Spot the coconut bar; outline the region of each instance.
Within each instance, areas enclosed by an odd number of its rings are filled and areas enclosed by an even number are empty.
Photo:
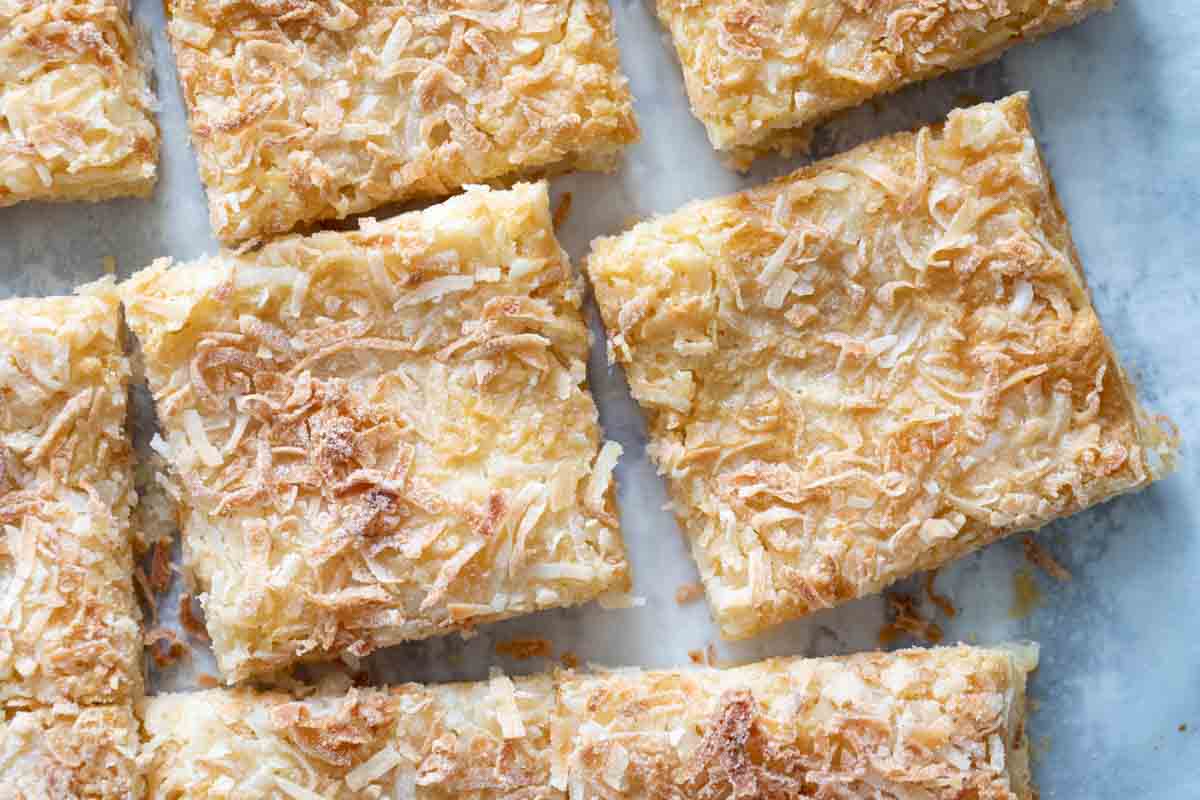
[[[568,789],[570,798],[619,798],[916,797],[945,800],[967,797],[991,800],[1030,800],[1037,796],[1030,779],[1028,741],[1024,728],[1026,675],[1036,666],[1036,647],[1006,650],[957,647],[821,659],[777,659],[730,670],[700,669],[652,672],[626,671],[562,680],[553,733],[554,785]]]
[[[689,537],[715,617],[727,638],[750,637],[770,625],[875,592],[916,571],[933,568],[1015,531],[1032,529],[1120,494],[1144,487],[1170,467],[1171,441],[1140,407],[1089,300],[1071,234],[1032,136],[1024,94],[953,113],[944,125],[882,139],[743,194],[698,203],[595,243],[588,269],[609,335],[610,357],[624,365],[634,395],[649,416],[650,453],[667,479],[676,514]]]
[[[129,0],[11,0],[0,4],[0,207],[28,200],[102,200],[126,195],[149,196],[155,182],[159,136],[153,117],[154,101],[129,15]]]
[[[581,284],[553,235],[545,183],[500,191],[476,188],[443,204],[383,222],[364,220],[359,231],[286,238],[247,256],[222,255],[179,267],[162,260],[125,286],[128,322],[141,341],[164,435],[158,446],[182,482],[185,561],[198,580],[219,666],[230,681],[306,658],[365,654],[379,647],[469,628],[478,623],[586,601],[629,586],[612,493],[612,472],[621,448],[600,442],[597,413],[585,381],[589,335],[580,312]]]
[[[82,708],[68,704],[59,704],[50,709],[10,712],[0,719],[0,798],[67,798],[85,800],[141,800],[144,796],[144,785],[137,762],[139,743],[138,726],[131,710],[127,707],[101,706]]]
[[[222,0],[168,0],[169,25],[203,182],[207,187],[212,224],[218,238],[229,243],[285,232],[300,224],[345,216],[414,197],[444,196],[465,185],[569,169],[612,170],[621,149],[639,136],[626,80],[621,73],[607,0],[525,0],[487,7],[459,0],[407,1],[386,4],[344,0],[327,3],[229,3]]]
[[[129,445],[125,430],[128,364],[123,352],[117,291],[111,280],[79,289],[78,296],[0,301],[0,706],[9,708],[70,702],[85,705],[129,702],[142,689],[140,615],[134,598],[129,520],[133,500]]]
[[[764,151],[806,147],[812,126],[837,111],[857,105],[911,83],[990,61],[1017,43],[1075,23],[1097,10],[1110,10],[1114,0],[1018,0],[1007,2],[948,2],[944,0],[824,0],[820,2],[784,0],[657,0],[658,16],[673,38],[693,111],[706,128],[714,148],[730,156],[735,166],[744,167]]]
[[[296,700],[279,693],[262,694],[240,689],[157,696],[147,701],[141,713],[146,738],[143,751],[150,800],[185,797],[195,800],[232,797],[251,800],[285,797],[300,800],[348,800],[384,797],[418,800],[496,800],[503,798],[546,800],[564,797],[549,787],[550,719],[556,701],[550,677],[511,680],[497,674],[489,682],[425,687],[411,684],[385,689],[352,690],[347,695]]]

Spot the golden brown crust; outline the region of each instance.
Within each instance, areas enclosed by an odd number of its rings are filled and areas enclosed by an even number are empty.
[[[170,31],[216,235],[231,243],[286,231],[302,223],[348,215],[412,197],[445,195],[464,185],[564,168],[610,169],[619,151],[639,136],[626,79],[621,75],[609,8],[606,0],[539,0],[481,5],[460,0],[409,0],[389,5],[364,0],[266,1],[169,0]]]
[[[627,589],[628,573],[613,500],[612,472],[620,446],[600,443],[597,412],[585,382],[589,337],[580,312],[580,284],[553,235],[544,183],[501,192],[479,188],[422,212],[364,224],[361,231],[281,239],[249,257],[224,256],[176,268],[162,262],[134,277],[125,288],[129,324],[140,338],[165,437],[160,446],[182,479],[189,506],[184,513],[185,557],[200,583],[213,645],[227,679],[348,651],[358,655],[404,640],[423,638],[541,609],[571,605]]]
[[[834,113],[919,80],[984,63],[1019,42],[1074,23],[1091,13],[1112,8],[1111,0],[797,0],[656,0],[659,17],[672,34],[694,113],[705,124],[713,146],[732,155],[737,166],[745,166],[761,152],[805,146],[811,126]]]
[[[154,103],[131,24],[127,0],[0,0],[0,207],[27,200],[101,200],[125,195],[148,196],[155,183],[159,136],[152,113]]]
[[[110,280],[82,288],[78,296],[0,301],[0,707],[71,702],[87,705],[127,701],[141,691],[139,611],[134,600],[129,525],[132,498],[129,448],[125,433],[126,394],[129,369],[121,343],[118,295]]]
[[[944,127],[880,140],[756,190],[691,206],[595,244],[587,266],[610,337],[610,355],[625,365],[633,394],[649,414],[652,455],[667,478],[677,513],[691,541],[716,618],[728,637],[747,637],[775,623],[877,591],[903,576],[939,565],[1016,530],[1030,529],[1148,483],[1170,466],[1170,446],[1142,409],[1113,354],[1084,287],[1065,218],[1058,207],[1031,134],[1024,95],[953,113]]]
[[[146,738],[141,760],[147,775],[150,800],[237,798],[244,800],[289,797],[298,800],[347,800],[377,796],[426,800],[552,800],[563,796],[549,786],[550,721],[556,698],[550,677],[511,679],[498,674],[487,682],[426,687],[410,684],[383,690],[355,690],[343,697],[296,701],[284,695],[235,690],[159,696],[149,700],[140,712]]]
[[[144,795],[144,784],[136,761],[139,744],[137,724],[130,710],[124,707],[102,706],[83,708],[62,704],[50,709],[9,713],[0,724],[0,797],[4,800],[140,800]]]
[[[743,798],[923,797],[932,800],[1031,800],[1035,795],[1028,772],[1028,742],[1024,730],[1025,675],[1036,665],[1036,647],[999,650],[957,647],[822,659],[777,659],[730,670],[700,669],[652,672],[620,671],[594,677],[564,677],[559,684],[559,704],[553,727],[554,782],[573,797],[652,800],[721,800]]]

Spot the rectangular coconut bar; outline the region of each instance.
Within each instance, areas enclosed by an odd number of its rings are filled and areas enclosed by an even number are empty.
[[[141,709],[145,741],[142,753],[149,789],[146,800],[238,798],[242,800],[350,800],[382,797],[409,800],[547,800],[564,797],[550,787],[550,722],[556,698],[550,677],[511,680],[498,674],[488,682],[424,687],[413,683],[387,689],[352,690],[347,696],[296,700],[279,693],[265,694],[244,690],[213,691],[153,697]]]
[[[80,288],[78,296],[0,301],[0,707],[28,707],[68,702],[86,705],[128,702],[142,687],[140,613],[134,597],[129,519],[133,500],[129,446],[125,429],[129,367],[123,349],[118,294],[111,280]]]
[[[0,4],[0,207],[28,200],[101,200],[125,195],[149,196],[155,182],[158,153],[158,133],[153,114],[154,103],[129,15],[129,0],[7,0]]]
[[[185,560],[199,581],[215,652],[226,679],[233,681],[301,659],[353,654],[547,608],[578,604],[629,586],[611,487],[619,445],[601,443],[596,409],[585,383],[589,336],[580,311],[581,283],[553,235],[545,183],[499,191],[477,188],[435,207],[382,222],[364,221],[359,232],[283,238],[246,257],[228,254],[177,267],[164,260],[134,277],[124,288],[129,324],[140,339],[165,438],[159,445],[185,487]]]
[[[694,669],[652,672],[620,671],[594,677],[567,678],[559,685],[559,705],[553,728],[554,785],[568,789],[570,798],[868,798],[924,798],[928,800],[1030,800],[1037,796],[1031,784],[1027,735],[1024,729],[1026,676],[1037,664],[1036,646],[1008,650],[961,647],[820,659],[776,659],[736,669]]]
[[[103,706],[81,708],[68,704],[61,704],[47,710],[7,712],[0,721],[0,797],[15,800],[50,798],[68,800],[141,800],[145,795],[145,785],[137,762],[139,741],[137,721],[129,707]]]
[[[872,593],[918,570],[933,568],[1015,531],[1032,529],[1153,481],[1170,462],[1170,442],[1139,406],[1089,300],[1071,235],[1030,131],[1026,95],[954,112],[943,126],[885,138],[745,193],[698,203],[595,244],[587,266],[609,334],[610,356],[625,366],[633,394],[648,414],[652,456],[667,479],[677,515],[690,539],[715,617],[725,637],[748,638],[770,625]]]
[[[706,128],[713,147],[732,156],[735,166],[745,166],[764,151],[806,147],[812,126],[834,113],[915,82],[990,61],[1015,44],[1075,23],[1097,10],[1111,10],[1114,0],[1008,0],[1004,2],[951,2],[944,0],[682,0],[657,0],[658,15],[673,37],[693,111]]]
[[[612,169],[620,150],[638,137],[627,81],[621,73],[607,0],[525,0],[487,7],[461,0],[405,0],[388,4],[349,0],[320,3],[230,3],[223,0],[167,0],[170,28],[215,235],[229,243],[285,232],[300,224],[350,215],[409,198],[446,195],[465,185],[567,169]]]

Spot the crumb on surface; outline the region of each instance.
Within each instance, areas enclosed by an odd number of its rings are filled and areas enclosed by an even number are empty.
[[[1050,552],[1042,546],[1031,536],[1024,536],[1023,541],[1023,547],[1026,560],[1060,582],[1068,582],[1072,580],[1072,574],[1056,560]]]
[[[204,622],[196,616],[193,603],[193,596],[189,593],[185,592],[180,595],[179,606],[179,622],[187,634],[207,643],[212,642]]]
[[[520,660],[525,660],[537,658],[551,658],[553,654],[553,645],[551,641],[545,638],[529,637],[527,638],[516,638],[496,643],[495,650],[497,654]]]
[[[572,208],[573,200],[573,194],[569,191],[563,193],[558,203],[553,212],[552,219],[552,223],[555,230],[560,229],[566,222],[569,217]]]
[[[144,643],[158,668],[170,667],[190,655],[190,648],[180,640],[174,631],[162,627],[158,627],[145,632]]]
[[[878,637],[881,644],[885,646],[892,644],[895,640],[905,635],[934,644],[940,643],[944,635],[942,628],[935,622],[925,619],[919,610],[916,598],[908,595],[890,592],[885,594],[892,620],[880,630]]]
[[[565,668],[573,670],[579,668],[579,659],[577,655],[571,651],[564,651],[560,657],[560,661]]]
[[[939,571],[935,569],[930,571],[926,574],[924,586],[926,595],[933,604],[944,614],[949,618],[953,618],[957,616],[958,610],[951,599],[947,595],[941,594],[936,591],[935,582]]]
[[[675,593],[675,600],[678,605],[685,605],[693,603],[703,597],[704,591],[702,584],[698,582],[689,582],[678,587]]]
[[[1028,617],[1042,605],[1043,596],[1032,573],[1024,568],[1020,568],[1012,576],[1013,590],[1013,602],[1008,615],[1014,619],[1023,619]]]

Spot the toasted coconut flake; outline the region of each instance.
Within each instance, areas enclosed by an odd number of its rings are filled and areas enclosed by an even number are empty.
[[[1022,541],[1025,557],[1028,561],[1042,570],[1059,582],[1068,582],[1072,580],[1072,574],[1056,560],[1050,552],[1036,542],[1032,536],[1024,536]]]

